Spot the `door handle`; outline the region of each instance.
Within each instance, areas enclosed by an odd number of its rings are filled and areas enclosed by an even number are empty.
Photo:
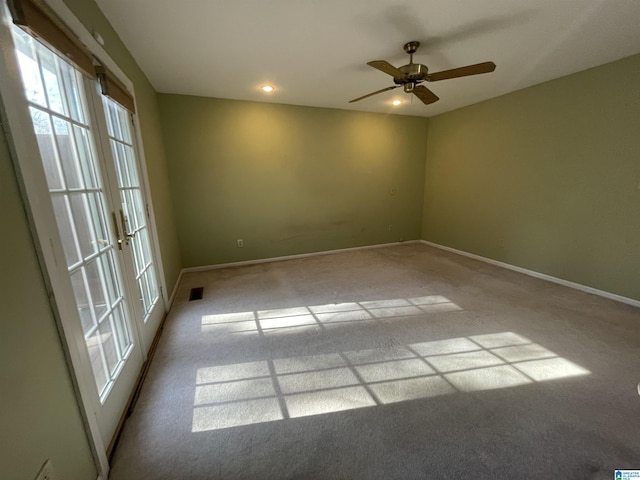
[[[116,236],[116,240],[118,245],[118,249],[122,251],[122,239],[120,238],[120,234],[117,219],[115,212],[112,211],[112,218],[114,227],[114,231]]]
[[[129,241],[134,237],[136,232],[131,233],[127,232],[128,226],[128,222],[124,214],[122,209],[119,210],[123,227],[124,241],[126,245],[129,245]]]

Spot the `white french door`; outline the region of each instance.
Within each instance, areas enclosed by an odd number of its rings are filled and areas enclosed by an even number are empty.
[[[109,445],[131,394],[164,311],[159,292],[156,263],[152,246],[148,212],[140,176],[129,112],[97,92],[97,82],[84,76],[65,60],[17,27],[12,27],[11,31],[19,75],[22,81],[32,126],[40,155],[39,166],[31,162],[24,167],[44,177],[48,195],[27,190],[27,197],[48,198],[50,204],[34,208],[34,223],[56,225],[50,239],[53,256],[47,264],[60,313],[62,325],[69,347],[88,416],[94,415],[103,448]],[[56,257],[54,244],[61,245],[62,258]],[[53,219],[40,218],[48,212],[53,212]]]
[[[120,249],[124,251],[123,258],[127,272],[126,278],[133,283],[130,289],[136,293],[136,301],[132,302],[132,307],[135,311],[140,338],[146,352],[150,347],[164,313],[157,277],[156,263],[153,252],[149,223],[150,217],[149,208],[145,201],[145,194],[141,178],[138,157],[134,139],[132,114],[112,100],[105,96],[99,95],[94,97],[98,123],[102,128],[101,144],[105,158],[111,159],[107,163],[115,208],[113,223],[122,229],[116,232]]]

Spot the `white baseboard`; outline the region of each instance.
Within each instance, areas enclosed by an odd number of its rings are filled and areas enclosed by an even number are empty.
[[[183,268],[180,272],[178,277],[175,283],[171,294],[169,299],[168,304],[167,312],[170,311],[179,288],[185,269]]]
[[[603,297],[626,304],[636,307],[640,307],[640,301],[608,292],[541,273],[492,259],[449,247],[425,240],[420,240],[416,243],[421,243],[470,258],[494,265],[530,276],[565,286],[585,292]]]
[[[284,256],[228,263],[194,267],[189,267],[182,269],[177,284],[179,283],[183,273],[198,272],[233,267],[244,266],[290,260],[348,252],[402,245],[423,243],[423,240],[411,240],[407,241],[380,244],[340,249]],[[175,293],[175,288],[172,297]]]

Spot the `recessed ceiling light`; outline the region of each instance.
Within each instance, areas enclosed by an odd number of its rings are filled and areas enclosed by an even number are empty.
[[[402,103],[401,100],[395,100],[391,103],[395,106],[397,106],[401,104]]]
[[[274,87],[270,85],[265,85],[260,88],[264,91],[264,92],[269,93],[273,91],[274,89]]]

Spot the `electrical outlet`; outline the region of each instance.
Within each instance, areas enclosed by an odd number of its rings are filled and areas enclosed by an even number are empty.
[[[238,239],[237,242],[237,247],[239,248],[243,248],[244,246],[243,241],[242,239]]]
[[[388,225],[388,231],[391,232],[392,230],[392,225],[390,225],[392,224]]]
[[[35,479],[36,480],[57,480],[57,477],[55,475],[51,461],[48,458]]]

